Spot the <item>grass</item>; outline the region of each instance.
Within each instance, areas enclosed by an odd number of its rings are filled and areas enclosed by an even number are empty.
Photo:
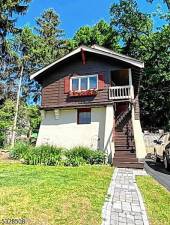
[[[170,192],[169,192],[162,186],[151,177],[147,176],[149,177],[137,177],[137,183],[141,191],[142,195],[144,199],[147,210],[148,216],[151,223],[151,225],[169,225],[170,223]]]
[[[2,219],[13,218],[25,218],[27,222],[26,224],[37,225],[74,225],[72,224],[81,225],[101,224],[101,211],[110,181],[113,170],[113,168],[106,166],[92,166],[70,167],[56,167],[34,166],[30,166],[19,164],[6,164],[0,163],[0,225],[2,220]]]

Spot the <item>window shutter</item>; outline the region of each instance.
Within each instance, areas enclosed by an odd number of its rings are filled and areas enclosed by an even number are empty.
[[[64,93],[69,93],[70,89],[70,80],[69,76],[68,76],[64,78]]]
[[[104,78],[104,74],[103,73],[99,73],[98,78],[98,88],[99,90],[103,90],[105,85]]]

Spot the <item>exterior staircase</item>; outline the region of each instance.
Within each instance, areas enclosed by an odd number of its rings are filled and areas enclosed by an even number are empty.
[[[131,111],[129,108],[128,110],[120,114],[116,121],[115,128],[114,138],[115,146],[115,152],[113,160],[113,165],[117,167],[124,168],[143,168],[144,164],[137,161],[139,160],[136,157],[135,144],[134,140],[132,123],[131,118]]]

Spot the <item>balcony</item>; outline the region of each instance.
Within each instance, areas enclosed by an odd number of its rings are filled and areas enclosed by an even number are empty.
[[[128,85],[126,86],[114,86],[109,88],[109,99],[112,100],[127,100],[134,99],[134,89],[132,85]]]

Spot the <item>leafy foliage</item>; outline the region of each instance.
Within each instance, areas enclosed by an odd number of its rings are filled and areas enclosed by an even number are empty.
[[[112,49],[119,50],[119,46],[120,47],[118,43],[119,38],[117,34],[108,23],[107,23],[103,20],[102,20],[92,27],[88,26],[84,26],[79,29],[76,33],[72,40],[69,40],[67,44],[68,44],[68,48],[71,50],[81,45],[84,45],[91,46],[95,44]]]
[[[0,108],[0,146],[3,146],[4,142],[6,138],[6,131],[7,133],[8,129],[10,129],[12,125],[12,121],[14,114],[14,104],[11,100],[7,100],[4,105]]]
[[[78,158],[82,158],[85,161],[90,164],[103,164],[105,161],[105,157],[106,157],[103,151],[97,150],[99,151],[96,151],[92,150],[87,147],[79,146],[80,147],[75,147],[70,150],[66,152],[66,156],[70,159]]]
[[[37,132],[40,125],[41,120],[40,111],[37,106],[33,105],[28,105],[27,108],[29,119],[30,125],[30,129],[31,127],[32,132]]]
[[[150,33],[152,29],[152,22],[149,15],[142,13],[139,9],[135,0],[128,1],[124,0],[120,0],[120,2],[118,3],[114,3],[111,8],[110,12],[111,16],[111,24],[116,31],[117,31],[117,35],[119,35],[124,45],[122,51],[123,53],[131,56],[138,57],[138,55],[136,51],[136,41],[141,42],[141,36],[148,36]]]
[[[145,62],[144,76],[143,76],[141,81],[140,102],[142,126],[145,128],[160,128],[169,129],[170,123],[170,113],[168,109],[170,106],[170,72],[169,74],[170,62],[169,52],[170,44],[169,40],[170,32],[170,28],[168,24],[156,31],[153,30],[153,24],[152,20],[150,16],[140,11],[135,0],[128,1],[120,0],[120,2],[112,5],[111,10],[111,17],[112,19],[111,24],[117,32],[121,38],[123,42],[122,51],[123,53],[140,59]]]
[[[33,132],[38,132],[38,131],[40,124],[40,114],[39,110],[37,106],[28,106],[23,102],[21,102],[19,110],[18,118],[17,123],[17,127],[16,134],[17,132],[17,137],[24,135],[28,137],[28,140]],[[13,120],[15,112],[15,101],[8,99],[7,99],[0,109],[0,146],[2,146],[6,144],[9,144],[11,135],[11,132],[13,124]]]
[[[24,160],[25,163],[31,165],[36,165],[41,164],[51,166],[57,165],[72,166],[77,166],[85,164],[104,164],[105,162],[105,153],[102,151],[95,151],[86,147],[81,146],[72,148],[73,149],[67,150],[57,147],[46,145],[38,147],[34,147],[26,143],[18,142],[15,146],[11,151],[11,157],[15,159],[19,159]]]
[[[10,52],[12,59],[11,63],[7,66],[6,70],[6,74],[8,74],[8,79],[4,80],[7,87],[8,85],[8,80],[11,84],[11,89],[12,87],[11,93],[13,90],[13,99],[17,98],[16,97],[16,93],[19,89],[17,88],[21,74],[20,71],[22,66],[23,67],[22,82],[22,87],[20,96],[22,96],[22,100],[26,102],[29,98],[30,94],[33,99],[35,98],[37,99],[39,95],[38,95],[40,87],[40,86],[35,83],[35,81],[30,81],[29,75],[36,69],[41,68],[39,67],[39,63],[41,44],[37,35],[33,34],[33,30],[27,26],[25,27],[24,27],[22,31],[13,36],[9,41],[10,48]]]
[[[18,14],[22,15],[26,12],[28,7],[28,3],[32,1],[30,0],[1,0],[0,3],[0,59],[1,65],[7,60],[8,63],[8,58],[7,45],[6,36],[11,33],[12,34],[19,32],[19,29],[16,28],[16,15]],[[4,59],[5,57],[5,61]]]
[[[141,97],[140,95],[141,103],[141,111],[143,126],[146,127],[146,126],[150,127],[154,126],[159,128],[170,129],[170,110],[169,112],[170,104],[170,70],[169,72],[170,64],[169,50],[170,46],[169,38],[170,34],[170,26],[165,26],[159,31],[155,32],[145,39],[145,45],[141,48],[140,46],[139,49],[141,57],[145,62],[145,72],[141,84]]]
[[[42,45],[40,49],[41,50],[40,55],[40,59],[43,66],[49,64],[57,59],[62,56],[65,52],[65,42],[62,38],[64,34],[63,30],[59,29],[60,22],[58,14],[52,9],[48,9],[43,12],[43,14],[36,21],[36,25],[35,30],[36,30],[38,34],[39,40]]]
[[[20,142],[22,143],[17,143],[13,149],[11,151],[11,157],[15,159],[20,159],[24,160],[24,163],[31,165],[35,165],[40,164],[47,165],[51,166],[58,165],[61,160],[61,148],[57,148],[52,146],[43,146],[35,148],[30,145],[26,143],[24,143]]]
[[[3,79],[3,82],[0,82],[1,93],[0,94],[0,102],[2,105],[4,101],[11,96],[14,100],[16,97],[17,87],[20,74],[21,66],[25,67],[23,71],[22,88],[22,93],[21,95],[25,102],[30,101],[30,98],[36,102],[40,102],[40,85],[34,81],[30,81],[30,74],[38,70],[62,56],[65,52],[65,42],[61,38],[64,32],[58,28],[59,24],[60,24],[59,17],[54,10],[48,8],[42,15],[42,17],[38,18],[36,22],[37,22],[35,29],[36,29],[36,34],[33,29],[27,26],[23,27],[23,28],[19,33],[15,33],[9,41],[8,39],[8,52],[10,57],[10,61],[5,66],[1,72],[1,75]]]

